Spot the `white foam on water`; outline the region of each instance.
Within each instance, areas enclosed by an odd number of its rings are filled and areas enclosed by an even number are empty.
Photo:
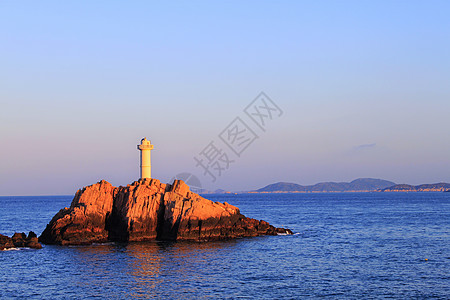
[[[300,233],[292,233],[294,234],[286,233],[277,233],[277,235],[282,236],[298,235]]]
[[[8,248],[1,251],[9,251],[20,250],[20,248],[12,247],[13,248]]]

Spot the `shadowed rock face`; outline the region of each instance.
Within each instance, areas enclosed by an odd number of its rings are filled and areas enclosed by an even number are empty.
[[[226,203],[212,202],[190,191],[188,186],[182,180],[175,180],[173,184],[162,184],[158,179],[143,179],[135,182],[125,187],[115,187],[104,180],[76,192],[70,208],[63,208],[55,215],[39,238],[40,242],[47,244],[74,245],[119,241],[173,240],[203,241],[265,235],[275,235],[279,233],[293,233],[287,229],[273,227],[266,222],[248,218],[241,214],[238,208]]]
[[[39,244],[37,236],[34,232],[30,231],[28,235],[28,236],[24,233],[15,233],[11,238],[0,234],[0,250],[2,250],[17,247],[25,247],[37,249],[41,249],[42,248],[41,244]]]

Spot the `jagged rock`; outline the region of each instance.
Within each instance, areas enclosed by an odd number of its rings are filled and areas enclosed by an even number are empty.
[[[70,207],[61,210],[55,215],[39,238],[40,242],[47,244],[71,245],[78,244],[90,244],[95,242],[120,241],[173,240],[183,240],[202,241],[264,235],[275,235],[279,233],[293,233],[287,229],[273,227],[266,222],[248,218],[241,214],[238,208],[226,203],[212,202],[190,191],[188,186],[182,180],[175,180],[173,184],[162,184],[158,179],[143,179],[126,186],[115,187],[106,181],[102,181],[77,191]]]
[[[27,238],[26,233],[16,233],[10,238],[6,236],[0,234],[0,250],[2,250],[15,247],[27,247],[31,248],[40,249],[42,248],[42,246],[38,241],[37,235],[34,232],[30,231]]]
[[[161,184],[159,180],[153,179],[145,179],[134,183],[125,187],[119,187],[117,195],[115,199],[111,215],[106,225],[109,231],[110,240],[123,241],[139,241],[152,240],[158,238],[158,221],[164,211],[163,204],[163,199],[166,189],[169,185]]]
[[[25,233],[14,233],[14,235],[12,237],[13,242],[16,247],[25,247],[27,237]]]
[[[25,246],[30,248],[41,249],[42,247],[43,246],[39,243],[37,235],[32,231],[30,231],[27,238],[26,237],[26,242]]]
[[[3,235],[0,234],[0,250],[2,250],[14,247],[14,244],[11,238],[7,236]]]
[[[77,191],[70,207],[62,209],[55,215],[45,230],[39,238],[39,241],[48,244],[90,244],[94,242],[104,242],[108,241],[108,232],[105,227],[106,218],[109,216],[112,210],[114,196],[117,192],[117,188],[105,181],[101,181],[96,184],[89,186]]]

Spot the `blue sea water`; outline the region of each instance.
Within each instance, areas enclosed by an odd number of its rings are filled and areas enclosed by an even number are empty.
[[[46,245],[40,250],[29,249],[0,251],[0,299],[18,298],[29,299],[289,299],[327,298],[334,299],[450,299],[450,193],[326,193],[322,194],[272,194],[206,195],[208,199],[237,205],[246,216],[265,220],[274,225],[291,228],[296,234],[291,236],[271,236],[205,243],[158,242],[67,247]],[[15,232],[34,230],[39,235],[57,210],[70,205],[73,196],[44,196],[40,197],[0,197],[0,233],[11,236]]]

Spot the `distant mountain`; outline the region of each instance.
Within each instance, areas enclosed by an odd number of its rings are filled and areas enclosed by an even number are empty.
[[[281,182],[280,182],[268,185],[263,188],[257,190],[257,192],[269,192],[284,191],[288,192],[301,191],[305,191],[305,187],[301,185],[293,183]]]
[[[431,191],[435,192],[450,191],[450,184],[448,183],[436,183],[434,184],[424,184],[415,186],[406,184],[401,184],[393,185],[393,186],[381,189],[382,192],[426,192]]]
[[[379,179],[367,178],[361,178],[348,182],[327,182],[319,183],[314,185],[304,186],[294,183],[280,182],[268,185],[262,188],[255,191],[256,192],[350,192],[373,191],[386,188],[396,184],[393,182]]]

